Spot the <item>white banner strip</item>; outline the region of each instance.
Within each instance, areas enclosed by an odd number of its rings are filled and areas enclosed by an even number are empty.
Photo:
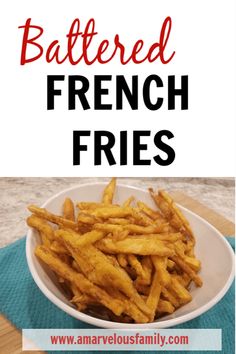
[[[83,351],[89,350],[106,351],[143,350],[150,351],[154,350],[163,351],[182,351],[199,350],[206,351],[210,350],[219,351],[222,349],[222,333],[221,329],[171,329],[149,330],[139,330],[135,329],[131,330],[90,329],[22,329],[22,350],[52,350],[56,351],[67,350],[74,351],[78,350]]]

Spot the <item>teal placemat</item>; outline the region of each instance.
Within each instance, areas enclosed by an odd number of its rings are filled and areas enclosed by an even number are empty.
[[[14,325],[20,329],[25,328],[92,328],[94,327],[75,319],[66,314],[54,305],[43,295],[34,282],[28,268],[25,253],[25,238],[24,238],[4,248],[0,249],[0,310]],[[222,353],[230,354],[234,352],[234,344],[235,340],[234,327],[235,329],[234,306],[235,292],[233,284],[223,299],[214,307],[206,313],[195,319],[174,328],[222,328],[223,342],[223,348]],[[63,353],[72,354],[80,352],[62,352],[50,351],[50,354]],[[235,248],[234,238],[227,238],[232,247]],[[99,353],[95,351],[89,353]],[[154,353],[149,351],[144,353]],[[214,353],[209,351],[204,353]],[[135,354],[141,352],[131,352]],[[202,353],[195,351],[194,353]]]

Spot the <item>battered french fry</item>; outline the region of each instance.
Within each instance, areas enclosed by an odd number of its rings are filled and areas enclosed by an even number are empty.
[[[151,258],[157,273],[159,281],[162,286],[168,286],[171,280],[171,277],[168,271],[167,270],[167,257],[152,256]]]
[[[184,304],[190,302],[192,299],[191,295],[187,289],[178,281],[178,279],[173,276],[171,280],[171,283],[169,287],[169,290],[175,294],[178,298],[181,304]]]
[[[51,244],[51,242],[49,238],[48,239],[47,235],[42,232],[40,234],[42,240],[42,244],[47,247],[50,248]]]
[[[63,245],[56,241],[53,241],[50,246],[50,249],[54,252],[60,254],[66,254],[67,252],[67,250]]]
[[[63,204],[63,218],[70,220],[74,222],[75,220],[75,214],[74,205],[71,199],[70,198],[66,198]]]
[[[103,232],[111,233],[115,234],[120,233],[124,230],[123,226],[114,224],[97,223],[95,223],[93,227],[96,230],[105,231]]]
[[[157,311],[159,313],[168,313],[170,314],[174,312],[175,311],[175,307],[171,304],[171,302],[164,300],[160,299],[158,304]]]
[[[109,293],[113,297],[122,301],[125,307],[124,312],[132,317],[136,322],[141,323],[147,323],[149,320],[148,316],[147,316],[143,313],[140,310],[135,304],[132,300],[127,299],[124,295],[115,289],[114,288],[110,288]]]
[[[127,265],[128,264],[127,257],[125,254],[117,254],[117,259],[121,267],[125,268]]]
[[[145,273],[140,262],[134,254],[128,254],[127,257],[129,263],[131,267],[135,270],[136,274],[142,278],[146,277],[145,276]]]
[[[109,206],[105,203],[88,202],[79,202],[75,205],[81,210],[94,210],[98,208],[101,208]],[[116,204],[110,204],[109,207],[115,207],[119,205]]]
[[[54,229],[43,219],[35,215],[31,215],[31,216],[27,218],[27,222],[28,226],[32,227],[39,231],[43,236],[44,240],[44,243],[48,243],[46,240],[46,239],[50,241],[50,243],[55,239],[54,234]]]
[[[108,223],[118,225],[125,225],[130,224],[131,220],[130,222],[130,217],[129,219],[127,218],[109,218],[108,221]]]
[[[43,262],[49,265],[51,269],[55,271],[57,274],[70,282],[75,284],[81,292],[89,295],[93,297],[102,304],[107,307],[113,312],[117,315],[119,315],[124,311],[124,307],[121,301],[113,298],[106,292],[102,289],[92,283],[81,274],[75,271],[65,263],[63,262],[46,248],[43,246],[38,246],[35,251],[36,256],[40,258]]]
[[[143,270],[143,274],[138,276],[135,282],[138,284],[143,285],[150,285],[151,283],[152,270],[153,270],[152,264],[151,260],[149,256],[144,256],[141,261],[142,268]]]
[[[104,219],[113,218],[121,218],[129,216],[132,216],[133,212],[133,209],[129,207],[124,208],[120,207],[109,207],[105,208],[98,208],[92,211],[91,214],[91,215],[95,217]]]
[[[112,204],[114,194],[116,186],[116,178],[112,178],[108,185],[106,187],[103,194],[102,202],[106,204]]]
[[[184,259],[185,263],[191,267],[195,272],[198,272],[201,268],[201,262],[197,259],[194,257],[185,256]]]
[[[66,227],[66,228],[77,229],[77,225],[74,221],[68,220],[62,217],[51,213],[45,209],[44,208],[40,208],[36,206],[32,205],[31,204],[28,208],[31,212],[41,218],[56,224]]]
[[[191,267],[187,264],[181,258],[174,255],[171,258],[185,273],[187,273],[197,286],[200,287],[202,286],[202,282],[201,278],[197,275]]]
[[[175,204],[171,197],[164,191],[159,191],[158,195],[154,193],[153,189],[149,189],[150,193],[157,205],[168,220],[169,221],[171,226],[185,234],[187,238],[195,242],[195,239],[189,223],[182,213]]]
[[[160,285],[157,272],[155,272],[148,297],[146,302],[147,306],[151,309],[151,313],[150,320],[153,321],[154,319],[157,308],[159,302],[161,291],[161,285]]]
[[[138,200],[137,205],[139,208],[141,210],[146,214],[153,220],[156,221],[157,219],[164,222],[165,221],[163,217],[158,211],[155,211],[148,206],[144,203],[140,201],[139,202]]]
[[[125,239],[116,241],[110,238],[106,237],[95,243],[96,247],[105,252],[113,254],[122,253],[127,254],[148,255],[171,256],[175,252],[168,247],[161,241],[154,237],[147,236],[145,237],[140,236],[127,236]]]
[[[61,238],[65,241],[69,241],[69,240],[73,239],[74,244],[73,244],[75,248],[79,248],[84,247],[90,244],[92,244],[101,239],[105,236],[104,232],[100,231],[93,230],[93,231],[81,235],[77,233],[72,230],[64,230],[60,229],[55,231],[55,235],[57,238]]]
[[[173,295],[169,290],[164,287],[162,287],[162,293],[163,297],[167,300],[176,308],[178,308],[180,305],[180,303],[176,296]]]
[[[86,224],[90,225],[94,225],[95,224],[102,220],[100,220],[94,216],[92,215],[81,212],[80,212],[77,219],[78,223]]]
[[[135,198],[132,196],[130,196],[123,204],[122,206],[125,207],[130,207]]]

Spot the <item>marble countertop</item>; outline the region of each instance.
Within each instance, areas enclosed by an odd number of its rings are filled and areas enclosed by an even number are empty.
[[[0,247],[7,245],[24,236],[28,230],[24,220],[28,214],[26,207],[30,204],[40,205],[53,195],[62,190],[83,183],[98,181],[108,181],[108,178],[0,178],[0,215],[1,221],[0,228],[1,234],[0,243]],[[233,178],[119,178],[119,181],[124,184],[128,184],[144,188],[151,187],[158,189],[162,188],[168,191],[179,190],[192,197],[218,212],[230,220],[234,222],[234,194],[235,182]]]

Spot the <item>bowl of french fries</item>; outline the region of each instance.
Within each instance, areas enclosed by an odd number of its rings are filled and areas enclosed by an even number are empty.
[[[26,221],[29,227],[27,237],[26,252],[29,268],[36,283],[45,296],[61,309],[79,320],[104,328],[167,328],[190,320],[202,314],[218,302],[224,295],[233,281],[234,273],[234,254],[222,235],[210,224],[195,214],[175,203],[166,191],[149,189],[145,190],[117,183],[113,177],[108,183],[97,183],[82,185],[63,191],[50,199],[41,207],[34,205],[27,206],[30,214]]]

